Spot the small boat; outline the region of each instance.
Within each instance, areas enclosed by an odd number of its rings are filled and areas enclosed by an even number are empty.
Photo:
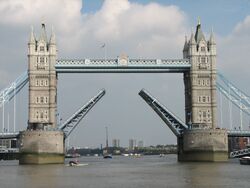
[[[106,159],[112,159],[112,155],[113,154],[109,153],[108,140],[108,127],[104,127],[106,128],[106,148],[107,149],[103,150],[103,158]]]
[[[79,163],[80,162],[71,160],[70,162],[69,160],[69,166],[77,166]]]
[[[103,157],[105,159],[112,159],[112,155],[110,154],[104,154]]]
[[[77,161],[69,161],[69,164],[68,164],[64,166],[75,167],[87,166],[89,164],[84,163],[80,163]]]
[[[250,156],[247,156],[243,157],[239,159],[240,163],[240,164],[245,165],[250,165]]]

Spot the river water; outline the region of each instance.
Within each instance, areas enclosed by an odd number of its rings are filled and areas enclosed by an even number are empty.
[[[76,167],[70,167],[66,165],[18,165],[18,161],[0,161],[0,188],[34,188],[61,188],[68,187],[95,188],[147,188],[196,187],[228,187],[237,188],[250,187],[250,165],[240,165],[238,160],[236,159],[221,163],[211,163],[177,162],[176,155],[168,155],[164,157],[154,156],[145,156],[138,158],[118,156],[111,159],[104,159],[101,157],[83,157],[79,158],[80,162],[87,165]],[[65,163],[67,164],[67,159]]]

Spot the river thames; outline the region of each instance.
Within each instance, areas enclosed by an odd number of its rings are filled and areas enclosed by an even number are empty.
[[[34,188],[61,188],[65,187],[98,188],[155,188],[178,187],[228,187],[232,188],[239,187],[250,187],[250,166],[246,165],[240,165],[238,159],[229,160],[229,162],[215,163],[181,162],[177,162],[176,155],[168,155],[163,157],[155,156],[143,156],[138,158],[118,156],[111,159],[104,159],[101,157],[83,157],[79,158],[80,163],[85,164],[85,166],[74,167],[70,167],[66,165],[18,165],[18,161],[0,161],[0,187],[3,188]],[[64,161],[67,165],[68,160]]]

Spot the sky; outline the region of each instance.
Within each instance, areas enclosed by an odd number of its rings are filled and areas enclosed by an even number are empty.
[[[53,25],[56,35],[58,54],[58,58],[76,59],[91,58],[104,58],[105,54],[104,49],[99,47],[105,42],[108,58],[117,58],[121,53],[125,53],[131,58],[182,58],[182,51],[186,34],[189,39],[192,28],[196,27],[198,17],[200,17],[204,35],[208,38],[213,28],[215,34],[217,47],[217,67],[221,72],[246,93],[250,93],[250,89],[248,84],[250,64],[249,60],[250,42],[250,0],[238,0],[195,0],[191,1],[179,0],[129,0],[56,0],[52,1],[48,0],[0,0],[0,89],[4,88],[13,81],[27,69],[27,43],[32,25],[38,39],[42,20],[46,23],[47,33],[49,38]],[[182,74],[60,74],[58,78],[58,110],[63,121],[98,92],[101,88],[105,88],[107,93],[95,107],[87,115],[70,137],[69,145],[97,147],[105,143],[105,127],[109,126],[109,133],[110,145],[113,138],[120,139],[121,146],[127,146],[130,138],[144,141],[144,145],[169,144],[176,143],[176,137],[150,107],[137,94],[142,88],[146,89],[162,103],[184,120],[184,87]],[[17,97],[17,129],[22,130],[27,127],[28,87],[26,86]],[[227,115],[227,101],[223,99],[221,103],[223,107],[224,121],[219,121],[220,127],[227,127],[229,123]],[[10,114],[10,127],[13,123],[13,102],[5,108],[5,125],[9,123],[6,117]],[[238,124],[238,112],[235,108],[234,124]],[[0,124],[2,124],[2,109],[0,109]],[[249,120],[246,116],[246,125]]]

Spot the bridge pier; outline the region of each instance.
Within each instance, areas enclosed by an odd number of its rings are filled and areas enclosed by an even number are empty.
[[[185,130],[183,136],[178,138],[178,161],[199,161],[197,162],[204,161],[214,162],[227,161],[228,159],[228,138],[227,131],[223,129],[193,129],[189,130]]]
[[[20,153],[19,164],[60,164],[64,163],[64,135],[62,131],[55,131],[33,130],[26,130],[28,131],[24,131],[20,132]]]

